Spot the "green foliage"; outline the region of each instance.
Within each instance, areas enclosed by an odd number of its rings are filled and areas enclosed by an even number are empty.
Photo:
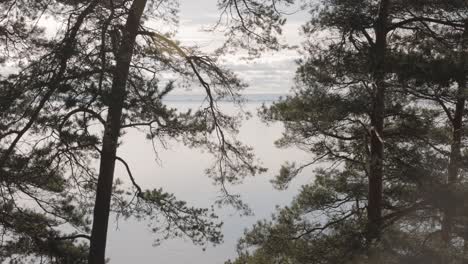
[[[86,263],[87,251],[87,245],[82,243],[78,244],[72,242],[71,237],[63,237],[60,232],[52,229],[51,226],[58,225],[59,222],[42,214],[38,214],[31,210],[17,210],[12,202],[6,204],[2,204],[0,215],[3,235],[2,242],[2,246],[0,250],[0,261],[11,263],[28,263],[35,257],[45,257],[44,261],[48,260],[52,263]],[[74,210],[68,207],[67,211]],[[73,213],[68,212],[69,216]]]
[[[258,113],[267,122],[282,122],[286,128],[283,137],[276,142],[278,147],[296,146],[312,154],[311,162],[303,164],[286,163],[272,183],[282,190],[306,167],[316,165],[314,181],[302,187],[290,206],[279,208],[270,221],[261,221],[245,232],[238,245],[239,258],[228,263],[461,263],[464,254],[463,243],[466,238],[466,216],[461,201],[467,192],[466,178],[467,168],[465,162],[456,163],[458,171],[456,183],[448,183],[449,168],[454,165],[453,154],[457,149],[454,136],[455,124],[454,120],[466,82],[466,67],[459,63],[467,53],[461,47],[468,17],[466,3],[441,1],[390,1],[390,7],[384,80],[386,89],[385,100],[385,125],[380,139],[384,142],[383,230],[381,240],[369,241],[367,233],[367,215],[369,166],[371,158],[370,144],[372,110],[375,105],[372,52],[376,42],[372,33],[381,1],[343,1],[325,0],[310,5],[312,18],[303,28],[308,39],[303,48],[303,58],[299,60],[295,86],[290,95],[269,106],[263,106]],[[447,208],[454,208],[454,227],[447,242],[441,237],[441,231]],[[462,128],[461,159],[466,160],[466,129]],[[462,120],[467,120],[467,112],[463,109]]]
[[[0,63],[14,73],[0,76],[0,204],[12,207],[5,211],[0,227],[8,232],[7,240],[1,241],[1,260],[17,261],[21,259],[33,261],[48,256],[51,263],[64,262],[67,254],[80,264],[88,248],[77,239],[89,239],[91,210],[96,192],[97,173],[93,165],[100,159],[103,134],[109,107],[115,99],[111,94],[119,47],[124,37],[123,18],[128,17],[131,1],[64,0],[50,1],[25,1],[7,0],[0,3],[1,14],[0,23]],[[201,148],[214,155],[214,165],[206,171],[225,194],[219,204],[232,204],[240,209],[249,210],[238,197],[227,192],[226,185],[240,182],[245,177],[266,170],[256,164],[251,148],[240,143],[235,137],[241,116],[227,116],[219,108],[215,101],[227,98],[237,103],[241,103],[240,91],[247,86],[232,72],[218,65],[221,53],[204,54],[195,47],[185,47],[173,39],[178,25],[178,0],[162,1],[148,1],[133,52],[124,97],[121,136],[129,129],[140,129],[155,146],[157,141],[178,140],[190,147]],[[192,207],[159,189],[149,190],[140,187],[132,174],[131,167],[120,157],[115,159],[125,165],[130,179],[126,184],[116,181],[114,185],[111,209],[114,214],[151,220],[150,229],[160,235],[156,240],[177,237],[187,237],[197,244],[220,243],[222,239],[220,232],[221,224],[211,210]],[[224,10],[241,8],[229,16],[226,32],[246,34],[258,47],[248,46],[256,51],[280,47],[277,38],[285,21],[272,3],[249,1],[219,1],[219,7]],[[167,106],[164,100],[169,93],[189,86],[202,88],[206,93],[206,99],[199,109],[184,111]],[[55,34],[45,34],[45,29],[40,22],[45,17],[56,24]],[[158,31],[146,26],[145,22],[151,19],[156,24],[166,25]],[[238,41],[232,33],[224,49],[237,46]],[[63,236],[58,230],[73,230]]]

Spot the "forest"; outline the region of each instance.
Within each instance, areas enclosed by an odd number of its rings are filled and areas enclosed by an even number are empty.
[[[0,263],[39,263],[94,264],[115,263],[105,252],[114,217],[139,220],[158,245],[174,239],[184,239],[202,248],[223,244],[223,219],[217,213],[218,208],[228,208],[240,215],[256,214],[240,193],[232,192],[231,186],[249,184],[247,178],[269,174],[271,187],[279,191],[294,189],[299,174],[311,174],[310,181],[294,190],[295,196],[286,206],[277,206],[272,215],[247,228],[234,249],[236,257],[224,257],[225,264],[381,264],[468,264],[468,86],[468,0],[226,0],[200,1],[217,9],[216,22],[203,30],[223,35],[222,42],[215,49],[186,44],[178,39],[177,30],[184,18],[180,10],[181,0],[0,0]],[[208,207],[199,207],[169,191],[144,185],[134,169],[145,164],[132,164],[118,151],[134,129],[156,150],[167,141],[176,141],[187,147],[210,155],[211,163],[204,174],[220,194]],[[297,51],[293,81],[288,93],[247,113],[243,107],[252,85],[226,63],[226,57],[237,55],[247,62],[267,56],[274,57],[284,51]],[[255,149],[238,137],[242,122],[253,115],[266,124],[281,124],[284,130],[274,143],[277,148],[297,148],[309,158],[305,161],[284,159],[278,172],[264,166]],[[204,98],[197,108],[177,108],[167,102],[167,97],[188,88],[200,91]],[[298,11],[303,12],[300,30],[300,44],[290,43],[285,37],[289,18]],[[237,111],[223,111],[221,104],[226,101],[232,103]],[[116,176],[116,165],[125,169],[125,179]],[[156,259],[146,262],[137,258],[140,263],[165,263]],[[189,161],[180,159],[178,163],[182,166]],[[197,13],[201,19],[209,14]]]

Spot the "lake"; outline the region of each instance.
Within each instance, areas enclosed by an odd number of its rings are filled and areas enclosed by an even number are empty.
[[[230,191],[241,194],[243,199],[251,208],[255,215],[242,217],[233,209],[228,207],[215,210],[224,224],[222,231],[224,235],[224,243],[215,247],[209,246],[204,252],[201,247],[192,245],[188,239],[165,240],[160,246],[153,247],[155,235],[148,231],[146,223],[133,220],[126,221],[111,218],[107,250],[107,254],[112,264],[143,263],[180,264],[193,263],[218,264],[236,256],[236,243],[246,229],[260,219],[269,218],[277,205],[288,205],[301,185],[313,180],[312,169],[304,171],[293,183],[288,191],[276,191],[269,182],[277,173],[281,165],[286,161],[306,161],[311,157],[306,153],[295,148],[283,149],[275,148],[274,141],[280,137],[284,129],[281,123],[267,125],[256,117],[256,110],[261,106],[262,102],[271,103],[272,96],[249,96],[250,101],[245,104],[244,109],[253,113],[253,117],[243,122],[238,138],[244,143],[253,147],[258,158],[269,171],[263,174],[246,178],[243,184],[230,187]],[[168,150],[158,146],[157,156],[154,152],[151,144],[141,133],[134,130],[128,132],[125,136],[118,155],[126,159],[132,168],[134,176],[140,185],[145,188],[157,188],[162,187],[165,191],[174,193],[178,199],[187,201],[189,205],[201,207],[210,207],[220,194],[219,190],[204,173],[204,169],[210,165],[211,159],[209,155],[198,150],[190,149],[177,142],[168,142]],[[196,99],[178,97],[169,101],[168,105],[184,109],[199,106],[200,102]],[[118,163],[115,176],[123,179],[127,178],[124,168]],[[220,107],[229,111],[235,111],[233,105],[228,102],[221,102]]]

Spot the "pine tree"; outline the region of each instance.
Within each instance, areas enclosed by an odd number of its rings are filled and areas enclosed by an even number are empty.
[[[286,134],[277,143],[279,147],[296,146],[310,152],[314,157],[311,163],[298,165],[291,163],[284,165],[274,183],[278,188],[286,188],[291,180],[308,165],[321,164],[322,169],[317,169],[314,182],[303,187],[290,206],[280,209],[270,221],[262,221],[250,229],[239,242],[240,255],[236,263],[456,263],[461,259],[464,224],[459,221],[450,232],[450,245],[445,247],[440,235],[449,210],[462,222],[464,207],[461,202],[466,192],[465,176],[466,164],[457,162],[462,159],[464,131],[460,128],[466,115],[463,104],[465,99],[461,93],[466,82],[466,68],[461,55],[467,7],[463,1],[433,1],[429,2],[413,1],[322,1],[313,12],[313,18],[305,28],[309,38],[304,48],[304,59],[300,60],[293,94],[259,111],[267,122],[281,121],[286,126]],[[448,176],[458,174],[456,184],[446,182]],[[382,167],[372,165],[376,157],[381,157]],[[384,188],[380,194],[379,178]],[[379,155],[383,145],[385,155]]]
[[[237,130],[238,118],[224,115],[215,103],[225,97],[240,102],[239,92],[246,86],[232,72],[220,66],[218,62],[219,55],[240,43],[234,36],[247,37],[251,43],[250,50],[254,55],[263,50],[280,48],[277,38],[284,21],[275,9],[277,2],[239,1],[220,1],[219,5],[222,10],[236,10],[228,15],[227,33],[230,37],[225,47],[214,54],[203,54],[194,47],[185,47],[173,39],[174,33],[163,28],[158,31],[144,25],[150,17],[169,23],[177,23],[177,1],[81,1],[56,0],[45,3],[32,3],[28,1],[3,1],[0,5],[7,12],[0,25],[1,45],[12,50],[2,58],[6,66],[14,65],[18,73],[1,77],[2,122],[0,129],[0,155],[2,206],[10,209],[5,211],[5,220],[14,217],[15,221],[2,221],[1,227],[11,234],[5,243],[10,245],[2,254],[3,259],[51,256],[50,263],[73,251],[84,261],[82,254],[88,254],[86,244],[77,244],[78,239],[89,239],[91,244],[89,263],[104,263],[107,226],[110,211],[123,216],[151,220],[153,230],[166,238],[185,236],[197,244],[221,243],[220,222],[210,209],[193,208],[160,189],[146,190],[138,184],[129,164],[121,157],[115,155],[125,129],[144,128],[150,140],[167,139],[181,140],[190,147],[204,148],[214,156],[215,162],[208,174],[225,190],[225,186],[264,169],[257,166],[250,148],[237,141],[234,135]],[[163,99],[167,94],[188,84],[199,85],[206,93],[206,104],[198,109],[183,112],[165,105]],[[42,15],[51,17],[57,24],[57,34],[48,38],[38,37],[44,31],[36,24]],[[127,185],[119,179],[113,180],[115,161],[122,163],[128,172]],[[224,202],[246,208],[237,196],[225,192]],[[15,245],[24,245],[26,239],[31,242],[30,251],[14,251]],[[60,235],[60,226],[67,226],[77,230],[70,234]],[[178,76],[172,80],[164,80],[163,75],[169,72]],[[101,161],[98,174],[91,165],[96,160]],[[34,204],[23,205],[24,197],[34,200]],[[15,44],[28,44],[27,49]],[[94,224],[90,236],[90,221]],[[59,245],[49,248],[50,242]],[[94,219],[90,218],[94,206]]]

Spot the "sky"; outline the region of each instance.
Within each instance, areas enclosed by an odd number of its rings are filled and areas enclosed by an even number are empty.
[[[243,81],[247,82],[249,86],[244,92],[246,94],[284,94],[289,92],[293,84],[293,79],[296,67],[295,61],[299,56],[296,50],[283,50],[281,51],[265,53],[259,58],[252,60],[240,59],[245,56],[240,52],[234,55],[228,55],[223,57],[224,66],[232,70],[239,75]],[[200,47],[204,51],[210,52],[221,46],[225,38],[223,32],[207,32],[206,29],[213,25],[218,21],[220,13],[217,7],[218,0],[179,0],[180,6],[179,19],[179,27],[175,38],[184,45]],[[303,39],[300,35],[300,28],[308,18],[307,12],[303,11],[297,6],[284,8],[284,11],[292,14],[286,16],[288,22],[284,25],[282,40],[290,45],[300,45]],[[59,28],[52,18],[43,15],[38,23],[40,26],[44,26],[46,30],[45,36],[55,37],[56,33]],[[9,65],[0,68],[2,75],[10,74],[16,72],[19,68]],[[203,90],[179,90],[173,91],[173,94],[202,94]],[[161,32],[171,31],[175,28],[172,25],[169,30],[162,28],[165,24],[157,26],[157,30]]]
[[[245,81],[249,84],[249,88],[244,92],[248,94],[267,93],[273,93],[284,94],[288,92],[293,84],[292,80],[294,76],[296,65],[295,61],[298,57],[297,51],[293,50],[284,50],[277,52],[270,52],[265,54],[259,58],[252,61],[243,60],[241,55],[237,56],[233,55],[226,57],[226,66],[235,72]],[[180,27],[176,38],[184,44],[204,47],[208,50],[218,47],[224,40],[223,32],[209,33],[202,30],[217,22],[220,13],[217,8],[217,0],[201,0],[197,1],[185,0],[180,0]],[[290,45],[299,45],[303,40],[300,34],[300,28],[307,18],[307,13],[303,11],[298,11],[300,7],[290,7],[284,10],[293,14],[287,16],[287,22],[284,27],[283,36],[283,40]]]

